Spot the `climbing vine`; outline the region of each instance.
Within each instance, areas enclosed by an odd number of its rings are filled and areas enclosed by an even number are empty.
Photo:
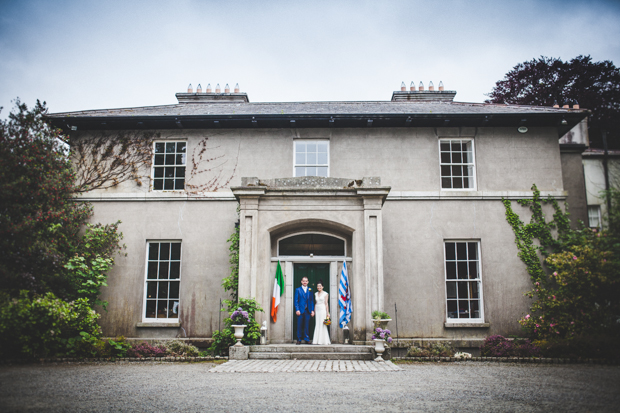
[[[550,196],[546,199],[541,198],[540,192],[537,187],[532,185],[533,197],[529,199],[521,199],[516,201],[522,206],[530,208],[532,215],[529,223],[525,224],[513,210],[511,201],[506,199],[502,200],[506,210],[506,219],[511,226],[515,235],[515,241],[519,250],[518,256],[525,264],[533,283],[545,283],[548,278],[541,259],[552,253],[559,252],[569,237],[570,231],[570,222],[568,213],[563,211],[556,199]],[[553,219],[547,223],[543,208],[544,204],[550,204],[554,210]],[[557,236],[553,237],[555,232]]]

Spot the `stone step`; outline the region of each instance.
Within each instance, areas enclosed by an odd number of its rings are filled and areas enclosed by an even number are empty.
[[[250,353],[336,353],[361,354],[366,353],[371,354],[372,352],[373,346],[338,345],[331,345],[327,346],[319,345],[306,345],[284,344],[279,344],[275,345],[260,345],[250,346]]]
[[[330,352],[304,352],[300,353],[288,352],[249,352],[249,359],[256,359],[287,360],[291,360],[295,359],[300,360],[373,360],[373,353],[352,353]]]

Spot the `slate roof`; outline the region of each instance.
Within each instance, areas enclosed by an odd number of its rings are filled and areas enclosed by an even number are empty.
[[[138,116],[142,117],[157,116],[194,116],[275,115],[350,115],[399,114],[403,115],[414,114],[460,114],[464,115],[473,114],[549,114],[588,113],[583,109],[571,109],[534,106],[456,102],[402,102],[380,101],[342,102],[258,102],[242,103],[238,102],[184,103],[169,105],[78,111],[49,114],[47,118],[57,118],[76,117],[80,118],[95,117],[121,117]]]

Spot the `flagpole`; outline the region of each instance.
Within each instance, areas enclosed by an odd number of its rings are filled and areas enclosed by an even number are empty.
[[[397,307],[396,303],[394,303],[395,307],[395,317],[396,327],[396,331],[397,347],[398,345],[398,336],[399,338],[398,331],[398,322],[397,311]]]

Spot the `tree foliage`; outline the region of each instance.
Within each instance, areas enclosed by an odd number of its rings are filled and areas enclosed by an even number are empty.
[[[0,288],[14,297],[18,296],[20,290],[29,290],[32,294],[52,292],[61,299],[74,300],[78,298],[89,298],[94,303],[95,284],[102,285],[100,276],[111,266],[114,252],[120,249],[119,243],[122,236],[118,231],[118,222],[111,225],[85,225],[92,214],[92,205],[75,200],[77,189],[65,136],[58,130],[48,125],[43,118],[47,111],[45,103],[38,102],[31,110],[17,99],[15,107],[6,120],[0,121],[0,249],[4,257],[0,262]]]
[[[620,149],[620,70],[610,61],[593,62],[590,56],[580,55],[569,61],[542,56],[516,65],[503,79],[496,82],[487,102],[542,106],[552,106],[557,103],[561,106],[578,102],[581,107],[592,111],[589,121],[591,146],[602,148],[601,130],[607,130],[610,147]]]

